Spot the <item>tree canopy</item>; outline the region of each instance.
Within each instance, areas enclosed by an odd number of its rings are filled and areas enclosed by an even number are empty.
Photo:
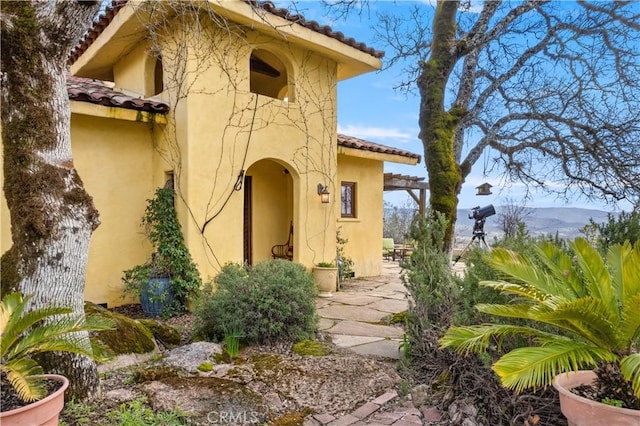
[[[491,160],[489,167],[502,172],[512,181],[537,186],[566,195],[577,193],[614,202],[625,199],[636,205],[640,191],[640,161],[637,153],[640,143],[640,29],[640,9],[636,2],[532,1],[473,1],[438,1],[436,7],[424,2],[415,2],[389,12],[375,12],[378,23],[374,29],[378,40],[387,46],[386,66],[402,66],[405,72],[398,84],[398,89],[417,92],[420,98],[419,124],[431,189],[431,207],[454,219],[458,193],[471,168],[486,151]],[[341,1],[330,4],[335,13],[350,14],[367,9],[372,3],[359,1]]]

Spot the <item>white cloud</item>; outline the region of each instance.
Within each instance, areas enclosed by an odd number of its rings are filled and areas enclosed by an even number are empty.
[[[398,142],[404,143],[416,140],[417,130],[411,129],[409,131],[405,130],[404,131],[396,128],[387,128],[358,125],[345,125],[347,126],[338,125],[338,132],[346,135],[364,139],[383,140],[392,140]]]

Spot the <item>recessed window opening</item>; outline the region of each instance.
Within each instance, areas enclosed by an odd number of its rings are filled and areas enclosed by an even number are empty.
[[[250,60],[250,90],[251,92],[277,99],[291,101],[291,97],[289,92],[287,68],[281,60],[275,55],[267,50],[257,49],[251,53]]]
[[[155,64],[154,71],[154,86],[153,95],[157,95],[164,91],[163,75],[163,71],[162,58],[158,57]]]

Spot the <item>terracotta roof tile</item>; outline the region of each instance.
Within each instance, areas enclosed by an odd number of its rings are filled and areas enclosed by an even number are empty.
[[[126,4],[127,0],[112,0],[112,3],[98,19],[94,22],[92,27],[87,32],[82,40],[71,52],[68,62],[71,66],[89,47],[112,21],[116,15]]]
[[[69,99],[75,101],[86,102],[108,106],[150,112],[154,112],[165,113],[169,111],[169,106],[161,102],[132,96],[115,90],[110,86],[99,80],[86,79],[68,75],[67,78],[67,88]]]
[[[411,152],[371,142],[342,134],[338,134],[338,145],[345,147],[380,153],[398,155],[415,159],[420,162],[422,156]]]
[[[284,8],[278,8],[270,1],[246,0],[245,1],[255,7],[259,7],[268,12],[294,23],[298,24],[314,31],[335,39],[345,44],[379,59],[384,56],[384,52],[369,47],[364,43],[358,42],[353,38],[348,38],[341,32],[334,32],[330,26],[325,25],[321,25],[316,21],[312,20],[308,21],[301,15],[297,14],[293,14],[288,10]]]
[[[247,3],[255,7],[259,7],[267,12],[307,28],[311,30],[335,39],[345,44],[379,59],[384,56],[384,52],[368,47],[365,43],[359,42],[352,38],[346,38],[342,32],[334,32],[330,26],[325,25],[321,25],[317,22],[312,20],[306,20],[302,15],[292,14],[289,10],[282,8],[277,8],[271,1],[243,0]],[[120,9],[122,9],[128,0],[112,0],[112,4],[106,10],[94,23],[78,46],[73,49],[68,62],[72,64],[81,56],[111,22]]]

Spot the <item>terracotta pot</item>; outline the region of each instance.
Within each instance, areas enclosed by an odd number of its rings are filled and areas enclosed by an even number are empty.
[[[64,406],[64,393],[70,383],[66,377],[58,375],[43,375],[41,376],[35,376],[60,382],[63,384],[57,391],[42,399],[25,406],[12,410],[0,413],[0,424],[3,426],[57,426],[59,423],[59,415]]]
[[[321,267],[315,266],[317,267],[313,267],[313,273],[316,284],[320,293],[328,294],[337,290],[338,267]]]
[[[640,410],[634,410],[615,407],[591,400],[577,395],[571,392],[570,389],[582,385],[587,385],[592,383],[597,375],[592,371],[579,371],[558,375],[553,382],[553,386],[559,391],[561,410],[564,416],[567,418],[569,426],[636,426],[640,425]]]

